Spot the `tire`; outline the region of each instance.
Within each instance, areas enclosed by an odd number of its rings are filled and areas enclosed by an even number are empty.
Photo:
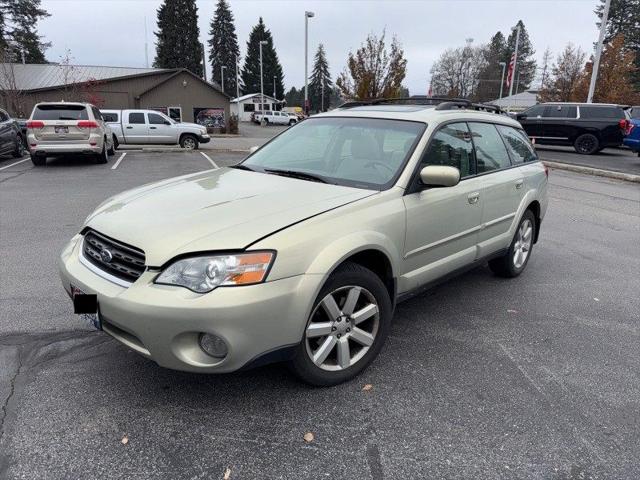
[[[296,124],[296,121],[295,120],[291,120],[290,122],[289,120],[289,125],[290,127]]]
[[[116,136],[117,135],[113,135],[113,142],[114,150],[116,150],[119,146],[119,142]]]
[[[296,350],[294,358],[290,362],[291,369],[302,381],[315,386],[330,386],[339,384],[353,378],[362,372],[376,357],[383,345],[389,330],[392,316],[392,303],[385,285],[377,275],[363,266],[352,263],[346,263],[330,275],[315,301],[310,317],[307,321],[303,338]],[[346,305],[348,297],[355,298],[356,302],[352,308]],[[359,320],[354,317],[359,313],[365,318]],[[332,304],[335,308],[325,307]],[[334,315],[328,314],[332,310]]]
[[[598,138],[594,135],[589,133],[585,133],[577,137],[574,143],[574,148],[576,152],[581,154],[590,155],[596,153],[600,147]]]
[[[516,277],[522,273],[526,267],[531,256],[536,230],[536,223],[534,215],[531,210],[526,210],[519,223],[512,241],[506,254],[489,262],[489,268],[497,275],[501,277],[510,278]],[[519,251],[520,256],[516,257]]]
[[[30,155],[33,165],[36,166],[45,166],[46,164],[46,156],[39,156],[32,154]]]
[[[96,155],[96,163],[99,164],[106,164],[108,161],[108,155],[106,145],[106,141],[103,145],[103,149],[102,149],[101,153]]]
[[[16,142],[14,151],[12,153],[13,157],[16,158],[21,158],[24,156],[25,152],[25,145],[23,140],[21,136],[19,134],[16,138]]]
[[[187,135],[183,135],[180,140],[180,147],[186,150],[194,150],[198,148],[198,142],[196,137],[192,135],[188,134]]]
[[[112,144],[111,149],[110,147],[107,151],[107,155],[109,156],[111,156],[115,155],[115,144]],[[105,140],[105,145],[106,143],[106,138]]]

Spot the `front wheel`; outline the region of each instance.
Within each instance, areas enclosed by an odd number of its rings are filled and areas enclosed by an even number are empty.
[[[197,149],[198,145],[198,141],[197,140],[194,136],[190,135],[185,135],[181,138],[180,143],[180,145],[183,149],[188,150],[193,150]]]
[[[338,384],[353,378],[364,370],[378,354],[388,333],[392,315],[392,306],[388,291],[379,277],[367,268],[353,263],[347,263],[334,272],[326,282],[316,300],[311,314],[306,326],[304,336],[291,363],[292,370],[302,380],[315,386],[329,386]]]
[[[292,126],[296,124],[296,121],[295,120],[291,120],[290,122],[289,120],[289,126]]]
[[[511,278],[520,275],[525,268],[531,255],[536,225],[534,216],[532,210],[526,210],[519,223],[516,232],[509,248],[504,256],[494,259],[489,262],[490,269],[497,275],[502,277]]]
[[[598,151],[600,147],[598,138],[594,135],[589,133],[585,133],[577,137],[574,143],[574,148],[577,153],[588,155],[594,154]]]

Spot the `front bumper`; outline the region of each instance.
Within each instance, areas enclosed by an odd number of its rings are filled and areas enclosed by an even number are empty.
[[[264,354],[295,345],[301,341],[308,316],[322,282],[322,275],[301,275],[256,285],[240,287],[220,287],[207,294],[196,294],[184,288],[153,284],[158,272],[147,271],[129,287],[122,287],[94,273],[78,260],[82,237],[77,234],[62,252],[59,262],[62,284],[69,294],[71,283],[86,293],[97,294],[100,316],[104,331],[121,342],[164,367],[179,370],[208,373],[234,371],[254,362]],[[228,355],[222,360],[208,356],[199,348],[198,337],[201,332],[214,334],[222,338],[228,346]]]
[[[199,135],[198,138],[199,143],[206,143],[210,142],[211,139],[209,135],[208,134],[206,135]]]

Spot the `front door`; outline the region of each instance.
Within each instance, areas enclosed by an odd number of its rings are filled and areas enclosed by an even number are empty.
[[[177,143],[175,136],[176,129],[172,128],[170,121],[163,116],[157,113],[148,112],[147,115],[149,134],[148,143],[157,144],[170,144]]]
[[[465,122],[447,124],[434,134],[420,164],[418,172],[427,165],[448,165],[459,169],[461,174],[461,182],[453,187],[431,188],[420,188],[418,179],[414,180],[412,190],[418,190],[404,196],[406,212],[406,231],[402,285],[402,290],[409,290],[425,284],[472,262],[476,259],[478,232],[481,227],[483,204],[481,193],[483,179],[475,176],[471,135]]]
[[[563,141],[569,139],[572,134],[573,126],[577,116],[577,107],[574,105],[548,105],[543,118],[542,136],[549,140]]]
[[[123,114],[122,124],[123,126],[123,133],[127,143],[134,144],[143,144],[148,143],[148,124],[147,124],[144,112],[126,111]]]

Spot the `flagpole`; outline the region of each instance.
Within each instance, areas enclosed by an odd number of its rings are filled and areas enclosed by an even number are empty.
[[[517,66],[517,61],[519,44],[520,32],[520,27],[519,23],[516,27],[516,33],[515,50],[513,56],[513,68],[511,72],[510,82],[509,89],[509,97],[511,97],[513,93],[514,78]],[[507,112],[511,111],[510,110],[510,102],[507,108]]]

